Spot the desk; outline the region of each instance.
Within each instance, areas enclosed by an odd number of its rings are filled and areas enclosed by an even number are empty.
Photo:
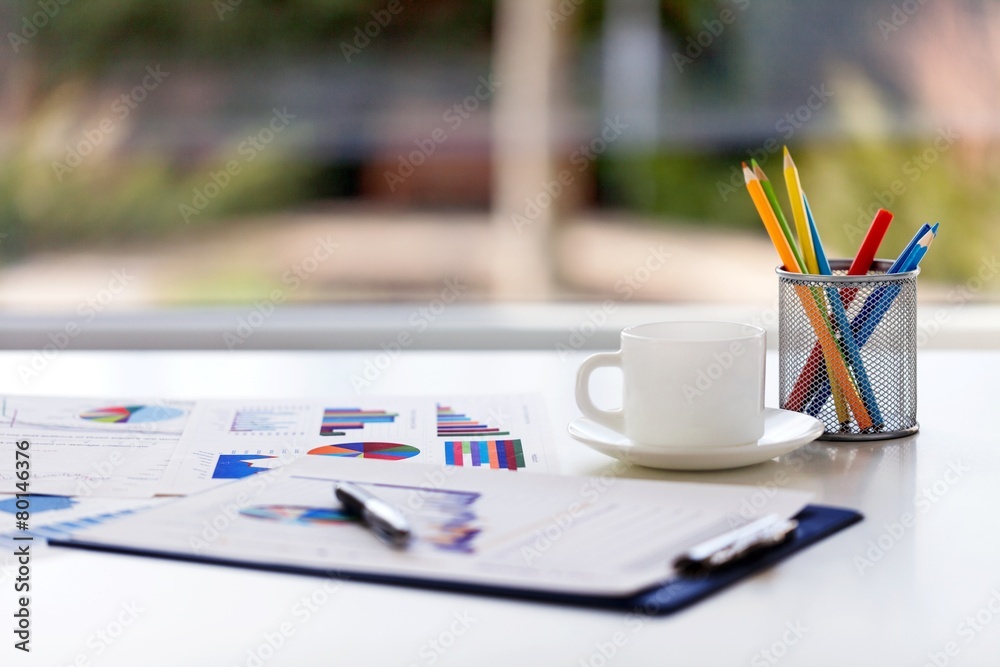
[[[53,548],[39,554],[32,563],[33,652],[28,657],[12,650],[13,585],[9,568],[0,579],[0,665],[231,666],[388,665],[859,665],[996,665],[1000,650],[1000,535],[994,508],[1000,507],[1000,448],[996,431],[1000,352],[921,351],[919,362],[919,434],[905,439],[855,445],[814,443],[800,451],[755,467],[710,473],[675,473],[635,468],[628,476],[751,485],[762,495],[776,487],[810,490],[819,502],[861,509],[867,520],[675,616],[650,619],[602,611]],[[0,392],[99,396],[135,394],[178,398],[303,397],[354,394],[349,378],[374,356],[369,352],[62,352],[26,387],[16,369],[31,358],[30,352],[0,352]],[[406,352],[392,361],[366,391],[385,394],[543,392],[564,473],[601,476],[613,462],[568,438],[564,426],[578,414],[571,395],[576,369],[584,355],[554,352]],[[776,405],[776,357],[769,356],[767,405]],[[612,405],[614,388],[595,388],[595,399]]]

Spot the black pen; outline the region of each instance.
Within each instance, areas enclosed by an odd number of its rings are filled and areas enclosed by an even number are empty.
[[[392,546],[399,548],[406,546],[411,536],[409,522],[399,509],[356,485],[348,482],[335,483],[335,495],[347,511],[358,516],[365,525],[379,538]]]

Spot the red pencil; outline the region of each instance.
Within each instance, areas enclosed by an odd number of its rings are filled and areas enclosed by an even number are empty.
[[[818,387],[816,381],[820,374],[824,371],[822,351],[820,344],[816,342],[784,406],[788,410],[801,411]],[[854,260],[848,270],[848,275],[865,275],[869,270],[879,247],[893,218],[893,213],[880,208],[874,218]],[[858,288],[842,288],[839,293],[845,309],[849,308],[857,293]]]
[[[880,245],[893,218],[893,214],[883,209],[879,209],[874,218],[856,256],[848,270],[848,275],[864,275],[868,272]]]

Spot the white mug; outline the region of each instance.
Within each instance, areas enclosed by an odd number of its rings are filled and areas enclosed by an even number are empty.
[[[762,437],[764,430],[765,331],[759,327],[731,322],[662,322],[624,328],[621,334],[621,349],[617,352],[596,354],[585,360],[578,371],[576,387],[576,402],[586,417],[623,435],[637,444],[668,447],[728,447],[752,444]],[[623,392],[622,408],[612,410],[599,409],[592,401],[589,389],[590,377],[595,369],[608,366],[621,368]]]

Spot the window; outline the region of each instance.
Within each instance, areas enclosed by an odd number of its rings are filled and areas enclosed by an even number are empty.
[[[880,255],[892,257],[922,222],[942,222],[941,234],[923,267],[922,297],[957,305],[997,298],[995,211],[1000,207],[994,100],[1000,53],[990,37],[1000,26],[1000,7],[991,3],[939,3],[842,0],[837,3],[621,0],[501,0],[469,3],[458,0],[88,0],[17,0],[0,8],[0,304],[10,311],[27,312],[191,305],[425,300],[450,287],[465,301],[613,299],[635,301],[772,303],[776,295],[775,257],[743,186],[740,161],[756,158],[783,196],[780,146],[787,144],[794,154],[829,256],[852,256],[878,206],[897,214]]]

